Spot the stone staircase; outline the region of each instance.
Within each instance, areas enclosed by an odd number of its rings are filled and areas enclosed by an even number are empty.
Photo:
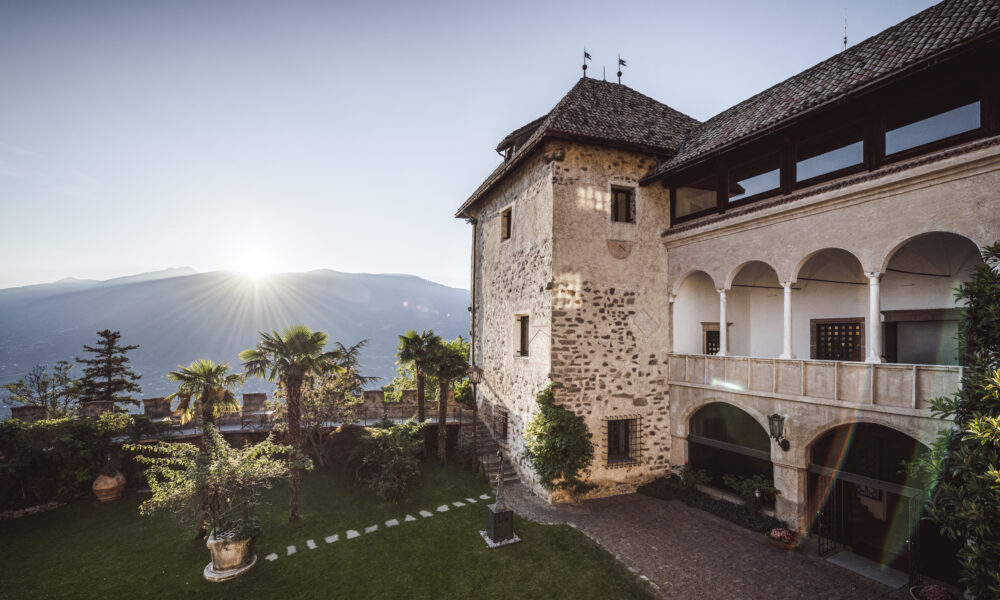
[[[496,483],[499,466],[499,461],[497,456],[498,444],[493,438],[489,430],[481,420],[475,423],[477,439],[477,454],[480,465],[492,486]],[[519,477],[510,462],[510,457],[505,453],[503,468],[503,480],[505,484],[519,483]]]

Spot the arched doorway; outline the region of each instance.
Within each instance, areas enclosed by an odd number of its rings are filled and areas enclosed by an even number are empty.
[[[673,349],[674,353],[693,354],[715,354],[719,348],[719,298],[714,281],[708,274],[702,271],[695,271],[686,276],[679,287],[673,305],[672,323],[673,327]]]
[[[730,475],[749,477],[760,475],[773,484],[773,465],[770,458],[770,439],[768,433],[751,415],[731,404],[716,402],[704,406],[691,416],[688,440],[688,457],[690,469],[705,470],[711,477],[710,484],[723,488],[723,476]]]
[[[793,295],[793,332],[808,332],[808,335],[796,335],[793,339],[793,354],[798,357],[818,360],[865,361],[865,345],[869,297],[868,280],[859,261],[854,254],[842,249],[829,248],[815,252],[805,260],[795,274],[796,286]]]
[[[928,449],[910,436],[885,426],[868,423],[853,423],[830,429],[811,446],[808,484],[809,510],[813,516],[812,533],[818,534],[821,554],[829,555],[843,548],[877,563],[910,573],[916,565],[915,532],[920,515],[923,493],[920,485],[909,478],[905,465],[910,464]]]

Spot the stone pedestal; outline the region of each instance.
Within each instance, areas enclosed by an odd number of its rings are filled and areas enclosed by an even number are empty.
[[[494,543],[499,543],[514,538],[513,519],[513,511],[504,507],[498,508],[495,504],[487,505],[486,534]]]

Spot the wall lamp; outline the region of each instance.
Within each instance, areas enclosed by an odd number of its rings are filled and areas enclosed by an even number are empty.
[[[482,368],[476,365],[472,365],[468,370],[467,374],[469,381],[472,385],[478,385],[482,380],[482,376],[483,372]]]
[[[785,418],[784,416],[783,416],[776,413],[769,416],[769,426],[771,438],[775,440],[783,451],[787,451],[789,449],[790,445],[789,441],[783,437]]]

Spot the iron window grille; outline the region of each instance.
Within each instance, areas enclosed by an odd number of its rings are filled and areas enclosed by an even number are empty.
[[[529,315],[521,315],[516,318],[518,342],[518,347],[515,353],[518,356],[527,357],[529,353],[530,334],[529,323]]]
[[[606,430],[607,466],[626,466],[638,464],[642,455],[641,416],[633,416],[625,418],[606,419]]]
[[[509,412],[503,408],[497,407],[494,415],[495,419],[495,425],[494,429],[496,434],[498,443],[506,445],[508,441],[509,419]]]

